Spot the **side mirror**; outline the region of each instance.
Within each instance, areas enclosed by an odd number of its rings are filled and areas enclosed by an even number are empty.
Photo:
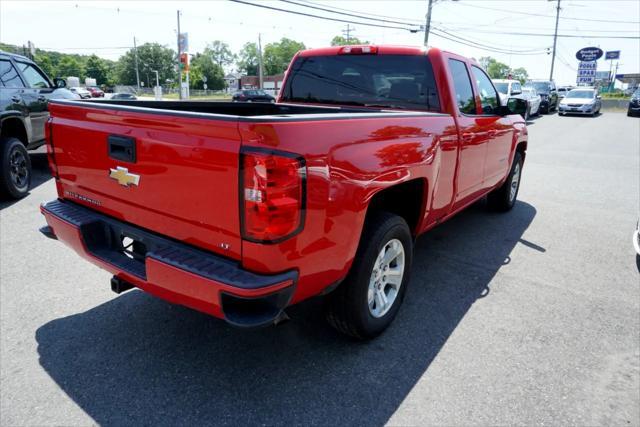
[[[523,93],[520,91],[512,91],[511,95],[519,95]]]
[[[601,99],[602,98],[601,95],[597,95],[596,97],[597,99]]]
[[[503,110],[504,114],[502,115],[517,114],[523,116],[523,118],[526,113],[528,104],[525,99],[517,98],[511,98],[508,99],[506,106]]]
[[[66,80],[65,80],[61,78],[54,78],[53,81],[55,87],[58,88],[62,88],[66,87]]]

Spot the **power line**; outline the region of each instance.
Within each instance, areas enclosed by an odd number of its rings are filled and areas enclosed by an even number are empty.
[[[482,50],[496,53],[518,55],[537,55],[546,54],[546,51],[534,52],[517,52],[511,51],[501,50],[494,48],[481,46],[477,45],[457,39],[453,37],[450,37],[440,32],[440,30],[434,28],[432,31],[433,34],[437,36],[454,42],[460,44]]]
[[[414,19],[403,18],[385,15],[374,14],[365,12],[358,12],[353,10],[341,8],[331,5],[333,6],[325,6],[337,11],[347,12],[354,13],[356,12],[362,15],[366,15],[374,17],[384,18],[396,20],[402,20],[405,22],[414,22],[418,25],[421,25],[423,21]],[[319,4],[306,0],[300,0],[305,3],[313,5],[320,6]]]
[[[403,27],[369,23],[365,22],[361,22],[342,19],[334,18],[306,13],[302,12],[279,8],[271,6],[261,4],[257,4],[241,0],[228,0],[232,2],[277,11],[293,14],[309,17],[327,20],[336,22],[340,22],[375,27],[381,28],[385,28],[400,29],[412,32],[417,32],[418,29]]]
[[[490,42],[484,42],[477,40],[471,40],[451,33],[441,28],[435,28],[439,31],[446,34],[451,37],[470,43],[475,44],[481,47],[490,48],[496,50],[501,50],[507,53],[514,53],[516,54],[521,53],[523,54],[536,52],[540,52],[548,48],[537,48],[517,50],[496,47],[492,44],[485,44]]]
[[[482,9],[503,12],[503,13],[516,14],[530,16],[544,17],[551,18],[555,18],[555,15],[550,15],[528,12],[512,11],[514,10],[507,11],[504,9],[496,8],[485,6],[480,6],[475,4],[465,3],[459,3],[465,6]],[[565,17],[561,17],[561,19],[568,20],[586,21],[593,22],[620,23],[636,24],[640,24],[640,21],[631,21],[611,20],[597,19],[583,18]]]
[[[413,25],[418,26],[418,24],[412,24],[406,21],[399,21],[384,19],[367,17],[359,14],[337,11],[322,7],[300,3],[296,1],[288,0],[279,0],[282,2],[296,5],[313,9],[324,11],[331,13],[354,17],[361,19],[390,23],[405,25]]]
[[[557,37],[562,38],[581,38],[604,39],[640,39],[640,36],[618,36],[596,35],[570,34],[558,34]],[[467,32],[475,32],[492,34],[511,35],[537,36],[546,37],[552,37],[555,35],[552,33],[538,33],[516,32],[501,32],[495,31],[473,30],[464,30],[460,29],[456,31]]]

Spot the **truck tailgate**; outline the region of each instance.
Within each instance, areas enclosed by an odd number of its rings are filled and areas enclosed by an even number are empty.
[[[240,138],[235,118],[217,119],[201,115],[176,115],[162,111],[146,112],[103,108],[99,105],[80,106],[51,103],[49,107],[51,115],[49,130],[59,177],[58,192],[61,197],[124,221],[181,241],[210,250],[233,259],[240,259],[241,244],[239,219],[238,180]]]

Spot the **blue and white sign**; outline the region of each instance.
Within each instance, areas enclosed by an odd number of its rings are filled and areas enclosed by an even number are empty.
[[[577,84],[582,85],[592,85],[595,83],[597,70],[597,61],[581,61],[579,64],[577,76]]]
[[[601,58],[604,52],[598,47],[586,47],[576,52],[576,58],[580,61],[595,61]]]
[[[605,60],[618,60],[620,57],[620,50],[616,50],[618,51],[607,51],[605,55]]]

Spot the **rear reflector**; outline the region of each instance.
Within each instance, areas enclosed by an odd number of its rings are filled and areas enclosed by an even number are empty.
[[[306,171],[304,159],[294,154],[275,151],[246,148],[241,152],[241,198],[242,237],[246,240],[263,243],[276,243],[291,237],[301,231],[303,227],[305,210],[305,197]]]

